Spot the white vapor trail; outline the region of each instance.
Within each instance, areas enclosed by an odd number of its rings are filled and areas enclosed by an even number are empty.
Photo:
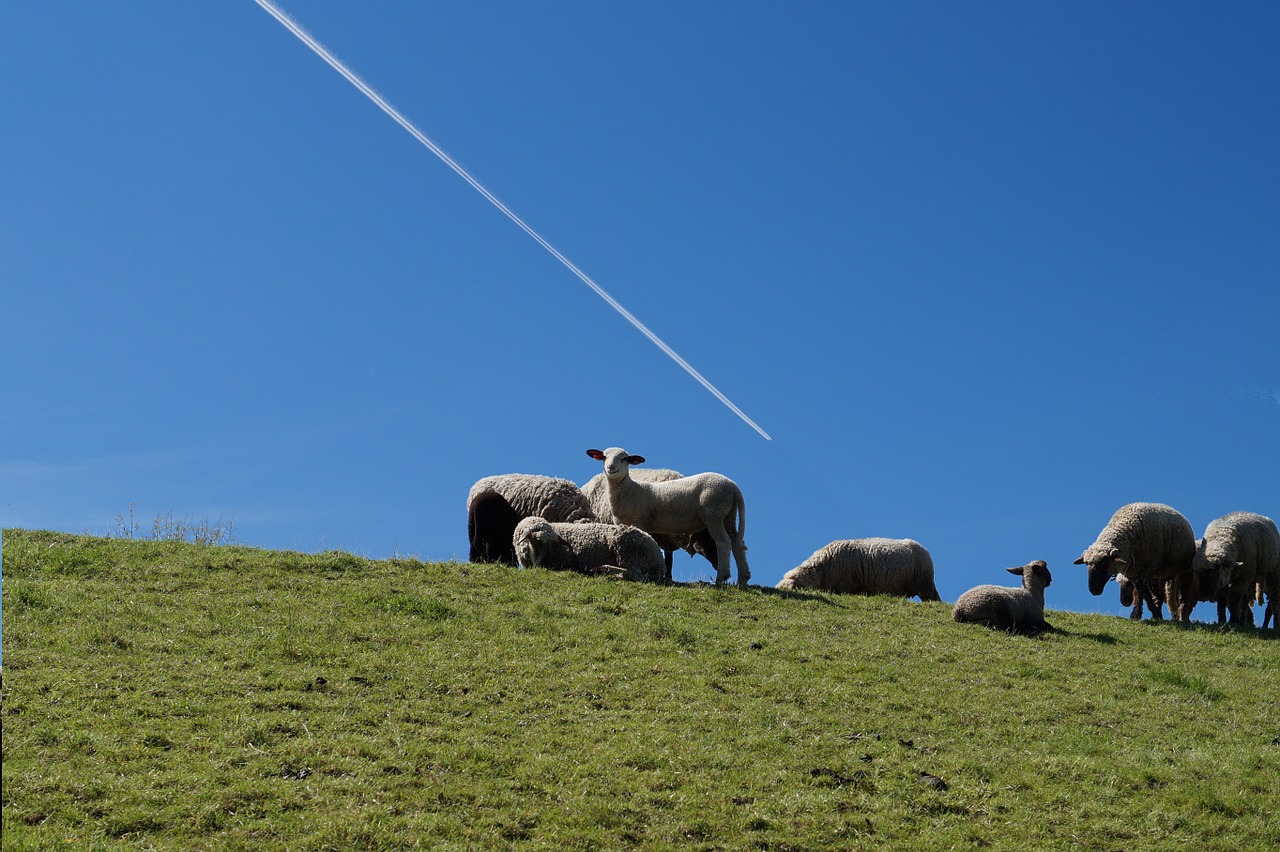
[[[607,292],[504,204],[453,159],[277,6],[269,0],[253,0],[272,16],[450,168],[596,293],[601,298],[722,403],[766,440],[772,440],[770,435],[766,432],[692,366]]]

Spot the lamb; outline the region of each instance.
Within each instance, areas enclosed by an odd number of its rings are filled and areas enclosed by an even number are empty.
[[[1234,512],[1210,522],[1205,534],[1195,545],[1193,569],[1197,576],[1212,578],[1210,586],[1226,593],[1231,623],[1248,624],[1252,622],[1251,603],[1259,596],[1258,589],[1271,590],[1280,579],[1280,533],[1274,521],[1265,516],[1249,512]]]
[[[704,556],[714,567],[717,563],[717,553],[714,541],[705,529],[691,536],[686,535],[676,536],[659,533],[653,536],[664,552],[666,581],[671,583],[674,550],[683,549],[692,555],[698,553]],[[616,522],[610,503],[607,479],[603,472],[592,477],[581,489],[588,501],[597,520],[601,522]],[[683,478],[683,474],[669,469],[636,469],[629,474],[638,481],[659,482]]]
[[[981,623],[993,628],[1009,630],[1038,632],[1053,629],[1044,619],[1044,589],[1051,584],[1051,574],[1043,560],[1036,560],[1026,565],[1005,570],[1022,578],[1021,589],[992,585],[982,585],[969,590],[960,596],[953,609],[952,618],[956,622]]]
[[[513,544],[513,536],[520,518],[516,511],[502,495],[493,490],[483,490],[473,495],[468,505],[468,537],[470,546],[469,561],[474,563],[479,562],[499,563],[516,567],[517,560]]]
[[[630,476],[630,466],[644,463],[644,457],[630,454],[622,448],[613,447],[603,451],[591,448],[586,455],[603,463],[612,514],[619,522],[636,526],[651,534],[689,535],[706,530],[714,541],[716,550],[717,587],[730,578],[730,552],[738,569],[737,584],[745,589],[750,579],[750,570],[746,560],[745,529],[745,505],[741,490],[732,480],[718,473],[706,473],[664,482],[642,482]]]
[[[1144,581],[1131,581],[1123,573],[1115,575],[1120,591],[1120,602],[1122,606],[1131,607],[1130,619],[1141,620],[1144,603],[1146,604],[1154,620],[1163,620],[1162,607],[1165,602],[1165,595],[1162,587],[1158,586],[1154,589],[1150,588]]]
[[[501,495],[512,507],[521,519],[534,516],[543,517],[554,522],[571,522],[581,520],[595,520],[588,499],[572,481],[545,476],[525,474],[505,474],[481,478],[471,488],[467,499],[468,508],[476,496],[483,491],[493,491]]]
[[[923,601],[941,600],[934,582],[934,566],[929,552],[919,543],[911,539],[865,538],[861,539],[833,541],[816,551],[800,565],[786,573],[776,588],[791,590],[809,589],[841,593],[871,595],[917,596]]]
[[[1108,581],[1122,571],[1132,581],[1145,583],[1148,588],[1190,570],[1195,550],[1195,537],[1189,522],[1179,512],[1163,504],[1139,502],[1124,505],[1117,510],[1095,540],[1074,563],[1088,565],[1088,587],[1093,596],[1101,595]],[[1189,610],[1170,601],[1171,614],[1176,620],[1184,621]]]
[[[539,517],[530,517],[518,522],[513,537],[513,546],[523,567],[539,566],[553,570],[567,570],[588,574],[605,574],[616,578],[660,582],[665,575],[662,551],[654,539],[643,531],[631,526],[591,522],[553,523]]]

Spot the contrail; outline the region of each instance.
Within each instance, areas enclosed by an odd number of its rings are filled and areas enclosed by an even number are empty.
[[[771,437],[724,394],[637,318],[481,184],[468,172],[277,6],[269,0],[254,0],[258,5],[271,15],[403,128],[441,160],[597,294],[601,298],[722,403],[766,440],[771,441]]]

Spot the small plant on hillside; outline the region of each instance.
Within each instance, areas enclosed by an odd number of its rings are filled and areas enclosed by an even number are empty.
[[[151,531],[148,535],[138,536],[140,526],[136,517],[136,503],[130,501],[127,514],[118,512],[115,519],[115,528],[108,533],[109,537],[129,539],[140,538],[155,541],[188,541],[196,544],[214,546],[236,543],[234,517],[224,519],[221,515],[214,523],[204,516],[197,520],[190,516],[176,517],[171,509],[157,516],[152,520]]]
[[[130,501],[127,516],[123,513],[118,513],[115,517],[116,528],[111,532],[114,533],[114,537],[132,539],[139,529],[139,525],[136,520],[135,512],[136,506],[136,502]]]

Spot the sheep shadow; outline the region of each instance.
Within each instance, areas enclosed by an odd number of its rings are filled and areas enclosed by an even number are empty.
[[[811,601],[842,609],[848,609],[847,605],[832,599],[831,594],[817,594],[798,590],[786,589],[779,589],[769,586],[760,586],[751,588],[766,596],[788,600]]]
[[[1061,629],[1053,629],[1053,632],[1064,637],[1091,641],[1105,645],[1116,645],[1120,641],[1113,635],[1106,633],[1075,632]]]
[[[1274,628],[1262,628],[1248,624],[1206,622],[1193,620],[1189,622],[1181,622],[1170,619],[1151,619],[1142,619],[1142,625],[1154,628],[1161,628],[1203,633],[1230,634],[1249,636],[1264,641],[1272,641],[1280,639],[1280,629]]]
[[[744,590],[731,582],[727,582],[718,588],[722,589],[757,593],[765,596],[788,600],[811,601],[838,608],[845,609],[846,605],[831,599],[828,595],[811,593],[802,591],[779,589],[771,586],[755,585],[749,584]],[[714,589],[718,587],[713,582],[706,580],[694,580],[686,582],[673,581],[665,585],[673,587],[700,588]]]

